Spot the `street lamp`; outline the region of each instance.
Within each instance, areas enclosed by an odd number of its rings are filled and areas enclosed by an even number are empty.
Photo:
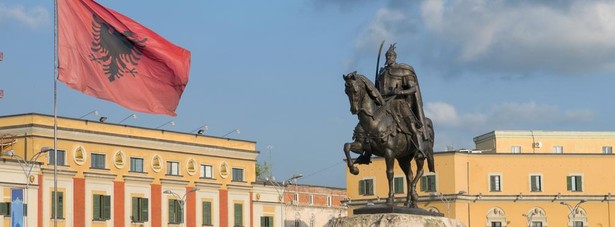
[[[35,165],[34,161],[35,161],[43,154],[53,149],[47,147],[43,147],[40,151],[35,154],[28,160],[16,154],[15,154],[13,150],[3,151],[2,151],[0,155],[3,156],[7,156],[11,158],[15,158],[17,160],[23,171],[25,176],[26,185],[25,190],[25,195],[26,199],[25,200],[26,204],[28,204],[28,191],[30,183],[31,172],[33,168]],[[26,227],[28,226],[28,218],[26,218],[24,223]]]
[[[577,211],[581,204],[587,202],[587,201],[583,199],[581,200],[573,206],[565,202],[561,201],[560,204],[563,205],[567,206],[567,207],[569,210],[569,215],[568,213],[569,220],[577,218],[576,217]],[[576,226],[575,224],[574,226]]]
[[[286,226],[285,225],[285,214],[286,204],[284,200],[284,194],[287,186],[289,185],[296,184],[296,182],[299,178],[303,177],[303,175],[299,173],[300,174],[295,174],[290,178],[284,181],[283,181],[281,185],[279,183],[274,181],[274,177],[267,177],[266,179],[270,184],[274,186],[275,189],[279,196],[279,201],[282,205],[281,211],[282,211],[281,217],[282,223],[282,227]],[[281,191],[277,189],[279,188],[277,187],[281,188]]]
[[[227,133],[220,137],[225,137],[233,133],[235,133],[240,134],[240,130],[239,129],[235,129]]]
[[[199,188],[193,188],[187,192],[182,196],[170,190],[166,190],[162,193],[172,195],[177,199],[180,206],[180,210],[182,211],[182,215],[183,215],[187,212],[184,211],[185,200],[187,195],[193,192],[200,190]],[[181,221],[183,222],[179,225],[183,226],[183,223],[185,222]],[[181,218],[184,220],[185,220],[183,217]]]
[[[452,202],[456,199],[458,195],[462,195],[466,192],[462,190],[451,196],[444,197],[444,194],[440,192],[441,193],[436,194],[435,192],[431,192],[430,195],[430,196],[434,197],[437,195],[440,199],[445,205],[447,210],[447,216],[450,217],[450,207]]]
[[[131,114],[120,121],[117,123],[120,124],[125,121],[131,118],[136,119],[137,119],[137,115],[133,113],[134,114]]]

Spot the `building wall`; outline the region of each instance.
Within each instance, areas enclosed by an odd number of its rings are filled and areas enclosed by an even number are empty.
[[[553,146],[561,146],[563,149],[563,153],[602,153],[602,147],[605,146],[615,147],[615,132],[605,131],[521,131],[514,131],[496,130],[474,138],[477,150],[490,151],[495,151],[505,153],[511,153],[511,146],[521,146],[521,153],[554,153]],[[497,146],[495,142],[497,139]]]
[[[579,211],[586,212],[587,226],[615,226],[615,213],[611,209],[612,197],[615,187],[615,173],[608,171],[615,163],[615,155],[600,153],[601,146],[610,144],[610,140],[585,138],[581,141],[574,142],[578,137],[570,136],[560,138],[560,141],[542,139],[543,145],[556,144],[573,147],[582,152],[567,153],[565,148],[563,154],[554,154],[549,151],[542,153],[527,153],[513,154],[508,151],[475,153],[471,151],[457,152],[440,152],[435,154],[436,170],[436,189],[430,192],[420,191],[420,181],[417,186],[420,198],[419,207],[437,210],[446,216],[455,218],[471,226],[489,226],[488,220],[494,220],[498,217],[503,218],[505,226],[527,226],[528,216],[532,216],[532,221],[538,221],[541,212],[545,214],[543,226],[569,226],[569,208],[560,202],[574,206],[582,200],[587,201],[579,205]],[[376,203],[384,203],[388,190],[383,158],[374,158],[372,164],[359,166],[360,174],[355,176],[347,172],[347,191],[350,201],[349,214],[356,208],[364,206],[369,202]],[[567,178],[570,174],[582,176],[582,191],[567,191]],[[359,195],[359,182],[363,179],[374,179],[374,195]],[[487,139],[485,143],[506,147],[512,144],[518,144],[518,138],[498,137],[495,139]],[[499,175],[501,179],[501,191],[490,191],[490,175]],[[542,179],[540,191],[532,191],[530,187],[530,175],[539,175]],[[397,194],[398,204],[405,198],[405,194]],[[404,176],[396,165],[395,176]],[[583,148],[584,144],[589,145],[587,149]],[[589,153],[597,148],[598,152]]]

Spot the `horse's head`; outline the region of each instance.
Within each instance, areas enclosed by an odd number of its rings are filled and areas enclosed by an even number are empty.
[[[384,100],[382,98],[380,94],[371,81],[364,76],[355,71],[343,76],[344,81],[345,79],[345,92],[348,97],[350,102],[351,108],[350,110],[352,114],[357,114],[361,110],[367,111],[366,113],[370,116],[373,112],[375,107],[384,104]]]

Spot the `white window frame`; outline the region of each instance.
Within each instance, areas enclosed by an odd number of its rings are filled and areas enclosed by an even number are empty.
[[[332,205],[332,198],[329,194],[327,197],[327,207],[331,207]]]
[[[552,151],[553,149],[553,153],[560,154],[564,153],[564,147],[560,145],[555,145],[557,146],[553,146]]]
[[[517,145],[513,145],[515,146],[511,146],[511,153],[521,153],[522,151],[522,147]]]
[[[176,161],[167,161],[167,166],[166,164],[167,170],[166,174],[168,175],[175,176],[180,176],[180,162]]]
[[[487,178],[488,183],[487,185],[489,193],[490,192],[503,192],[503,175],[500,173],[491,173],[489,174],[488,175],[488,180]],[[498,177],[499,185],[497,185],[497,186],[499,190],[492,190],[491,185],[491,178],[492,176],[496,176]]]
[[[570,183],[572,183],[570,192],[583,192],[585,188],[585,178],[583,174],[581,173],[572,173],[566,176],[569,177],[573,177],[572,179],[574,179],[574,181],[576,181],[576,178],[573,178],[577,176],[579,176],[581,179],[581,190],[578,190],[578,188],[576,188],[576,186],[575,182],[572,182]]]
[[[295,194],[294,192],[293,200],[293,204],[295,204],[295,205],[299,203],[299,194],[297,191]]]
[[[373,178],[364,178],[359,181],[360,182],[367,180],[371,180],[372,184],[371,190],[371,194],[367,193],[368,191],[367,187],[365,188],[365,192],[366,193],[362,194],[361,195],[359,190],[359,193],[362,197],[363,196],[371,196],[376,194],[375,189],[375,179]]]
[[[309,205],[313,205],[314,203],[314,196],[310,194],[308,198],[308,203]]]
[[[211,179],[213,179],[214,173],[213,165],[203,164],[202,164],[200,169],[201,173],[200,174],[200,178]],[[209,170],[209,171],[206,170],[210,169]]]
[[[544,190],[543,185],[544,187],[543,180],[543,174],[537,173],[530,173],[528,177],[529,187],[529,191],[532,192],[543,192]],[[539,186],[540,186],[538,191],[533,191],[532,188],[532,183],[535,183],[532,181],[532,177],[534,176],[538,176],[539,178]]]
[[[612,146],[602,146],[602,153],[605,154],[612,154],[612,150],[613,150]]]

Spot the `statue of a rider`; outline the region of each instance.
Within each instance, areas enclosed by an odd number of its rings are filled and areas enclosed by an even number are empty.
[[[403,104],[399,105],[398,110],[393,112],[399,112],[399,121],[402,132],[413,135],[412,141],[419,149],[418,155],[425,157],[425,153],[423,149],[423,141],[429,139],[426,133],[422,99],[417,77],[413,67],[407,64],[399,63],[396,62],[397,55],[395,51],[395,44],[391,44],[385,55],[386,59],[385,66],[380,68],[376,78],[375,85],[381,94],[384,100],[388,103],[394,100],[400,100]],[[362,164],[369,164],[371,155],[369,152],[365,152],[356,159],[355,163]],[[355,136],[360,134],[361,128],[355,129]]]

